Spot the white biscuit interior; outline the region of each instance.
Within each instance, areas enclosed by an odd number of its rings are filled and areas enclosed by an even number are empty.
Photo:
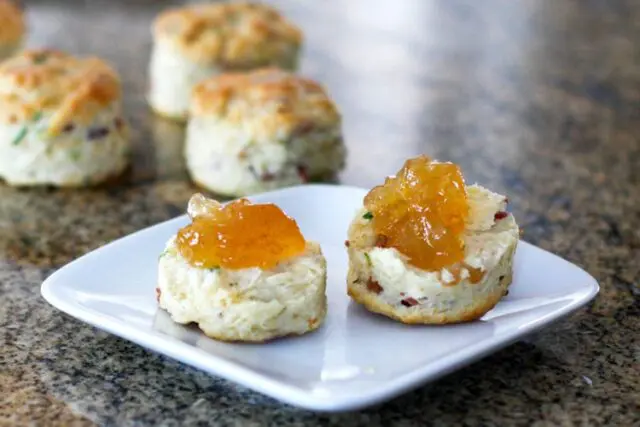
[[[226,123],[222,120],[205,116],[191,117],[187,130],[187,138],[185,146],[185,155],[188,169],[193,179],[200,185],[219,194],[241,196],[253,194],[277,188],[304,183],[309,179],[320,179],[333,176],[343,167],[346,151],[342,140],[340,124],[319,129],[289,138],[259,140],[253,135],[260,134],[251,128],[250,120],[244,127]]]
[[[0,124],[0,166],[0,176],[12,185],[39,185],[48,184],[60,186],[78,186],[94,184],[118,175],[125,169],[128,163],[129,147],[127,126],[121,119],[119,102],[115,102],[97,113],[90,124],[74,124],[72,128],[52,137],[47,132],[53,112],[46,112],[30,121],[11,124],[5,123]]]

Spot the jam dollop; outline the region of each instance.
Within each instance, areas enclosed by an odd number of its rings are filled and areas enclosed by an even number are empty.
[[[364,216],[371,218],[378,246],[395,248],[408,258],[409,263],[423,270],[434,271],[462,262],[464,258],[464,247],[463,234],[469,211],[464,181],[460,168],[456,164],[434,161],[425,155],[407,160],[397,175],[386,179],[384,184],[373,188],[364,199],[364,205],[368,212]]]
[[[253,204],[244,198],[223,206],[215,201],[206,199],[200,195],[195,195],[190,202],[189,211],[192,218],[191,224],[179,230],[177,237],[177,246],[180,253],[191,265],[203,268],[214,268],[239,269],[255,267],[266,269],[272,268],[281,261],[301,254],[305,251],[306,242],[295,221],[286,215],[280,208],[273,204]]]

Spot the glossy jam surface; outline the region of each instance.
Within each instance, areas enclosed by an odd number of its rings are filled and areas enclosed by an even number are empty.
[[[371,213],[364,217],[371,217],[372,224],[377,235],[377,246],[393,247],[409,258],[411,264],[424,270],[434,271],[464,261],[464,251],[463,234],[469,210],[464,182],[459,166],[453,164],[436,162],[425,156],[421,156],[407,161],[395,177],[388,177],[383,185],[374,187],[364,199],[365,208]]]
[[[272,268],[281,261],[302,254],[306,245],[305,241],[295,221],[287,216],[280,208],[272,204],[252,204],[246,200],[242,199],[223,206],[209,201],[196,215],[191,214],[192,223],[178,231],[177,242],[179,253],[193,266],[205,268],[214,268],[239,269],[255,267],[266,269]]]

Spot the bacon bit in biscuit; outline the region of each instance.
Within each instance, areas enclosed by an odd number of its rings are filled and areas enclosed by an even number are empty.
[[[267,182],[272,181],[276,178],[275,174],[269,172],[265,172],[262,176],[261,179],[262,181]]]
[[[349,240],[345,240],[345,247],[349,247],[350,245],[350,244]]]
[[[378,234],[376,238],[375,246],[377,247],[386,248],[389,241],[389,239],[386,235]]]
[[[302,165],[298,165],[297,167],[297,171],[300,178],[302,182],[306,182],[305,183],[309,181],[309,178],[307,174],[306,167]]]
[[[464,265],[467,269],[469,273],[469,279],[470,283],[475,284],[481,282],[484,277],[485,273],[485,271],[480,268],[475,268],[465,263],[464,264]]]
[[[378,282],[370,278],[369,279],[366,285],[368,290],[374,293],[378,294],[382,293],[384,289],[380,286]]]
[[[313,328],[316,324],[317,323],[317,319],[313,317],[309,319],[308,320],[308,324],[309,328]]]
[[[156,298],[156,299],[158,303],[161,296],[161,292],[160,288],[155,288]]]
[[[413,298],[411,297],[407,298],[406,298],[401,301],[401,304],[406,307],[411,307],[419,304],[419,302]]]
[[[303,121],[296,127],[294,133],[297,135],[303,135],[309,133],[314,127],[315,126],[313,122],[309,121]]]
[[[109,134],[109,129],[104,127],[97,127],[99,128],[95,128],[89,129],[89,130],[87,134],[87,139],[91,140],[103,138]]]
[[[498,221],[499,220],[506,218],[509,214],[508,212],[502,211],[498,211],[494,216],[494,220]]]

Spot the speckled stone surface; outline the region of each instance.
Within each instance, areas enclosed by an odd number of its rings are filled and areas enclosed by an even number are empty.
[[[306,31],[307,43],[302,64],[303,72],[324,82],[342,109],[350,157],[341,182],[369,187],[397,169],[405,158],[422,152],[461,164],[469,181],[476,181],[508,195],[528,241],[556,253],[585,268],[600,281],[601,293],[589,306],[560,323],[441,380],[377,407],[355,413],[320,415],[296,409],[185,366],[79,322],[53,309],[39,295],[39,285],[51,272],[75,258],[111,240],[181,213],[194,188],[188,181],[181,158],[182,128],[153,117],[145,107],[146,67],[150,44],[149,25],[153,14],[170,3],[162,1],[36,0],[27,2],[31,29],[30,46],[56,46],[77,53],[97,53],[114,62],[124,78],[127,112],[134,126],[135,158],[132,172],[123,186],[82,191],[18,190],[0,185],[0,425],[280,425],[284,426],[489,425],[640,425],[640,51],[640,2],[609,0],[374,1],[362,0],[309,2],[283,0],[276,3]]]

